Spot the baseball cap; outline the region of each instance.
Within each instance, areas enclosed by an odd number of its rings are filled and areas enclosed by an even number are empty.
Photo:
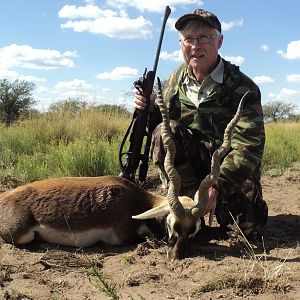
[[[207,24],[215,28],[221,33],[221,24],[217,16],[210,12],[203,9],[195,9],[192,13],[186,14],[181,17],[177,20],[175,24],[175,28],[179,31],[183,29],[187,22],[193,20],[198,20]]]

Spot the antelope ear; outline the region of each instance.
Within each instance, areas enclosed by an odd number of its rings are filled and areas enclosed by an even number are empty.
[[[154,208],[153,208],[138,215],[132,216],[133,219],[143,220],[153,218],[157,218],[162,217],[166,215],[170,212],[170,209],[168,204],[163,204],[159,206]]]

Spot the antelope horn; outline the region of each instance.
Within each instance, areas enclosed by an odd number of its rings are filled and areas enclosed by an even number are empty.
[[[230,148],[231,144],[233,130],[239,121],[242,115],[243,107],[246,97],[250,94],[254,92],[248,90],[241,99],[236,112],[232,120],[228,123],[224,132],[224,136],[222,145],[216,150],[214,152],[212,156],[211,163],[211,172],[204,178],[200,184],[199,188],[195,195],[196,204],[192,211],[193,215],[203,216],[204,212],[206,209],[208,202],[208,191],[211,186],[216,183],[219,177],[220,173],[220,163],[223,157],[226,155]]]
[[[176,149],[175,143],[171,137],[170,121],[169,117],[168,110],[163,100],[162,92],[161,83],[159,78],[157,78],[158,84],[158,93],[156,101],[158,105],[162,116],[162,120],[161,133],[163,143],[165,148],[166,154],[164,162],[164,167],[167,175],[169,179],[168,196],[168,200],[171,212],[176,216],[180,218],[184,216],[184,209],[181,203],[178,198],[180,192],[181,180],[180,176],[174,166],[174,161]]]

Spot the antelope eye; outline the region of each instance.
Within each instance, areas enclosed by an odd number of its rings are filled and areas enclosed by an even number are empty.
[[[173,248],[175,245],[177,241],[177,237],[173,234],[168,240],[168,247],[169,247]]]
[[[190,227],[188,231],[188,236],[191,237],[196,233],[196,226],[194,225]]]
[[[179,237],[182,233],[182,227],[179,223],[175,223],[174,226],[174,231],[178,233]]]

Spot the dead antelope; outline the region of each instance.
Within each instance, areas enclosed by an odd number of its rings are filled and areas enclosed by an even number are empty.
[[[165,166],[170,182],[167,197],[153,194],[144,190],[137,185],[119,176],[85,177],[71,177],[47,179],[24,185],[0,195],[0,237],[7,242],[18,244],[24,244],[29,243],[35,239],[67,246],[86,247],[101,241],[110,245],[123,245],[136,241],[139,236],[152,232],[151,224],[159,217],[166,218],[169,242],[168,256],[172,258],[183,258],[186,254],[186,247],[188,240],[195,236],[201,227],[201,218],[206,207],[208,199],[208,189],[218,180],[220,160],[228,151],[230,144],[232,132],[241,115],[242,100],[235,116],[226,129],[222,146],[213,155],[211,172],[201,183],[194,200],[187,197],[178,197],[180,186],[180,179],[173,165],[174,153],[174,144],[169,135],[169,118],[160,91],[158,103],[162,111],[163,120],[162,135],[167,152]]]

